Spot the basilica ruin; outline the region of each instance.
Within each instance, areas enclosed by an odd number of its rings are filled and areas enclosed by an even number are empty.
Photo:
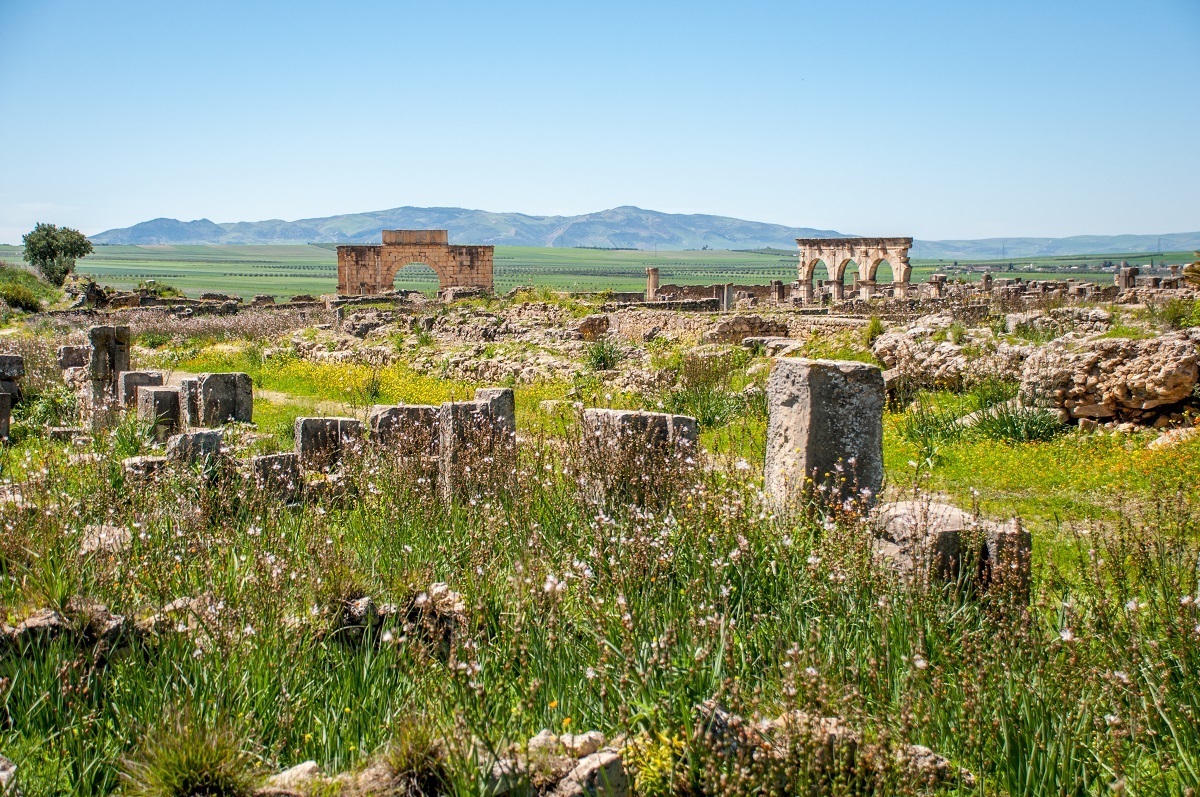
[[[892,273],[892,295],[907,296],[911,270],[908,253],[914,241],[910,236],[886,238],[796,238],[799,249],[799,285],[801,297],[806,303],[814,300],[814,276],[819,263],[824,263],[828,279],[822,283],[822,287],[831,286],[833,300],[845,300],[845,274],[851,262],[856,265],[852,287],[863,300],[870,299],[876,294],[876,277],[880,265],[887,261]]]
[[[382,245],[343,245],[337,247],[338,273],[337,294],[342,295],[373,295],[391,292],[396,272],[410,264],[428,265],[438,277],[440,295],[450,288],[476,289],[489,293],[493,292],[493,246],[477,245],[449,245],[447,230],[382,230]]]

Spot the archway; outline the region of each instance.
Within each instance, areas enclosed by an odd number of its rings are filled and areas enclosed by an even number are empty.
[[[894,273],[890,262],[886,259],[878,259],[872,265],[868,275],[868,279],[877,283],[894,282]]]
[[[393,286],[395,290],[415,290],[430,296],[436,296],[438,292],[440,283],[438,274],[427,264],[413,261],[397,268],[393,277]]]

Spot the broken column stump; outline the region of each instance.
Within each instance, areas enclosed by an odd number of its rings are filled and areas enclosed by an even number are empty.
[[[439,494],[449,503],[458,494],[497,489],[511,480],[516,463],[515,428],[515,403],[512,388],[488,388],[477,390],[473,401],[443,403],[439,410],[438,432],[439,440],[438,473]]]
[[[836,502],[852,499],[868,506],[879,492],[883,478],[882,423],[885,395],[883,375],[879,368],[862,362],[779,358],[774,361],[767,385],[768,419],[764,479],[766,492],[781,506],[794,506],[814,498]]]
[[[376,444],[396,453],[401,460],[415,459],[416,463],[426,468],[436,469],[439,452],[439,438],[438,434],[440,407],[431,405],[377,405],[372,408],[367,421],[372,441]]]
[[[215,427],[229,422],[250,423],[253,417],[253,391],[251,377],[245,373],[214,373],[199,375],[197,379],[197,424],[203,427]]]
[[[250,475],[257,490],[274,497],[284,503],[293,503],[300,498],[302,483],[298,455],[294,453],[277,453],[255,456],[250,459]]]
[[[124,408],[137,407],[137,392],[139,387],[148,386],[162,386],[164,381],[162,372],[152,371],[124,371],[117,374],[117,403]]]
[[[320,470],[328,470],[336,467],[341,463],[346,445],[360,442],[363,432],[361,422],[355,418],[343,417],[300,417],[295,420],[294,431],[295,451],[302,466],[307,469]]]
[[[173,436],[168,440],[166,452],[168,457],[174,460],[188,465],[201,464],[214,460],[220,455],[223,438],[223,433],[221,429],[195,429]]]
[[[585,409],[582,415],[583,466],[589,490],[596,499],[631,501],[638,504],[656,503],[671,493],[681,477],[693,469],[698,441],[697,419],[689,416],[631,410]]]
[[[138,390],[137,416],[140,421],[153,423],[153,435],[157,441],[162,442],[181,428],[180,393],[177,388],[149,386]]]
[[[109,405],[117,399],[117,373],[130,370],[130,328],[126,326],[94,326],[89,329],[88,336],[91,350],[88,363],[90,370],[92,409],[98,409]]]

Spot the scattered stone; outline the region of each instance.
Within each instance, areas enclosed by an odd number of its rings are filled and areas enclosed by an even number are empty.
[[[165,470],[170,462],[169,458],[162,456],[135,456],[123,460],[122,465],[125,476],[136,480],[148,479]]]
[[[1177,445],[1193,438],[1200,432],[1200,427],[1188,426],[1169,430],[1161,434],[1154,440],[1149,443],[1147,447],[1153,450],[1168,448]],[[1081,419],[1080,425],[1082,429],[1085,421],[1091,419]],[[1094,427],[1097,422],[1091,421]]]
[[[0,754],[0,797],[22,797],[21,791],[17,783],[16,777],[17,773],[17,766],[10,760]]]
[[[859,362],[780,358],[774,362],[767,386],[769,420],[764,480],[766,492],[782,505],[790,505],[812,495],[812,490],[829,490],[829,497],[857,500],[869,505],[881,490],[883,476],[882,419],[885,399],[884,382],[879,367]]]
[[[302,487],[299,458],[296,453],[278,453],[251,457],[250,464],[252,477],[258,490],[274,496],[284,503],[293,503],[299,499]]]
[[[162,372],[146,371],[124,371],[117,374],[117,403],[123,407],[133,407],[137,405],[138,388],[146,386],[162,386],[164,381]]]
[[[88,366],[91,353],[91,348],[88,346],[76,345],[65,345],[58,348],[57,353],[57,363],[60,370],[66,370],[70,368],[84,368]]]
[[[93,524],[85,527],[81,536],[79,555],[84,556],[100,553],[107,554],[117,553],[127,548],[132,540],[132,534],[129,529],[118,526]]]
[[[23,356],[15,354],[0,354],[0,379],[7,380],[16,380],[22,378],[25,374],[25,362]]]
[[[316,762],[309,760],[268,778],[266,785],[271,788],[289,790],[303,790],[325,779],[324,772]]]
[[[1153,422],[1161,409],[1188,400],[1200,377],[1200,355],[1197,351],[1197,341],[1185,331],[1142,340],[1111,338],[1085,340],[1076,335],[1066,335],[1039,348],[1026,360],[1021,372],[1021,395],[1026,404],[1065,411],[1071,418],[1115,419],[1119,422]]]
[[[18,647],[23,647],[36,644],[41,644],[54,638],[65,632],[68,628],[67,619],[55,609],[45,608],[36,611],[11,630],[8,635],[11,642]]]
[[[310,418],[300,417],[295,420],[294,431],[295,451],[303,468],[326,469],[334,467],[341,462],[345,446],[350,443],[356,443],[362,439],[362,423],[357,419],[346,417],[326,417]]]
[[[1031,575],[1032,536],[1015,520],[999,523],[980,518],[948,504],[922,501],[902,501],[882,505],[877,509],[875,517],[880,538],[876,547],[876,554],[890,562],[903,577],[912,578],[926,574],[937,581],[953,583],[964,577],[984,590],[996,583],[1006,585],[1023,600],[1028,598]]]
[[[582,758],[575,767],[560,781],[551,794],[555,797],[626,797],[630,791],[630,779],[619,753],[612,750],[602,750]]]
[[[585,341],[595,341],[607,333],[610,327],[610,320],[607,314],[593,314],[587,316],[578,322],[571,330],[571,334],[578,339]]]
[[[166,452],[168,457],[188,465],[205,463],[214,460],[220,456],[223,439],[223,433],[221,429],[198,429],[172,436],[167,442]]]

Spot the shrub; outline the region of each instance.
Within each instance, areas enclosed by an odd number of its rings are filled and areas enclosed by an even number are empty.
[[[1151,317],[1157,322],[1170,329],[1182,329],[1200,326],[1200,301],[1196,301],[1184,299],[1171,299],[1159,306],[1151,308]]]
[[[984,413],[973,427],[973,434],[995,441],[1013,443],[1044,442],[1052,439],[1064,430],[1064,426],[1053,413],[1044,409],[1001,405]]]
[[[138,756],[125,762],[123,777],[125,787],[122,793],[128,797],[249,797],[254,794],[263,773],[256,757],[246,751],[231,731],[210,729],[199,723],[180,720],[154,734]]]
[[[33,291],[23,285],[11,283],[0,284],[0,298],[12,308],[30,312],[39,312],[42,308],[41,303]]]
[[[598,371],[609,370],[615,367],[625,356],[618,345],[610,341],[602,340],[589,344],[585,351],[585,362],[590,369]]]
[[[884,325],[878,316],[872,316],[867,326],[864,331],[864,339],[865,345],[869,348],[873,345],[874,341],[884,332]]]

